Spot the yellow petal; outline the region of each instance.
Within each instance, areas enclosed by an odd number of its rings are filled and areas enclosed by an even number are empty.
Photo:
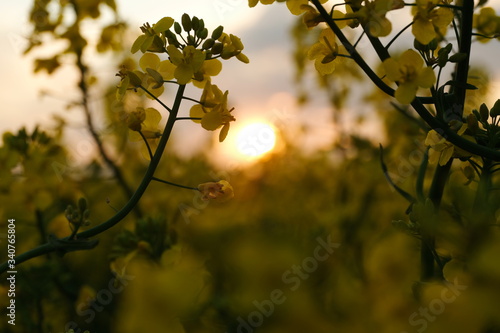
[[[176,66],[173,64],[168,60],[163,60],[165,61],[161,61],[157,69],[157,70],[162,76],[164,80],[171,80],[174,78],[174,74]]]
[[[395,93],[395,97],[397,101],[403,104],[410,104],[416,96],[417,88],[416,84],[411,82],[408,82],[400,84]]]
[[[441,8],[443,7],[436,9],[433,14],[434,14],[433,17],[432,22],[436,27],[441,28],[446,28],[452,21],[454,16],[452,12],[449,8]]]
[[[244,63],[248,63],[250,62],[248,57],[244,54],[242,53],[240,53],[236,55],[236,58],[240,61]]]
[[[331,74],[334,72],[336,66],[335,65],[335,61],[333,61],[326,63],[322,63],[322,59],[321,58],[317,58],[315,62],[315,67],[318,72],[322,75],[326,75]]]
[[[318,43],[313,44],[309,49],[307,55],[309,59],[309,60],[313,60],[321,56],[322,57],[324,57],[327,53],[328,55],[328,51],[326,48],[323,44],[318,42]]]
[[[250,8],[255,7],[258,3],[260,1],[256,0],[249,0],[248,3],[248,4]]]
[[[415,51],[411,49],[404,51],[399,60],[400,66],[412,67],[417,69],[419,70],[424,64],[424,62],[420,54]]]
[[[174,71],[174,75],[177,80],[179,84],[186,84],[190,82],[192,78],[194,73],[192,67],[188,65],[184,64],[180,64]]]
[[[158,128],[159,122],[161,121],[162,117],[159,111],[153,108],[146,108],[145,110],[146,118],[143,123],[143,127],[150,130],[157,130]]]
[[[434,72],[431,67],[426,67],[422,69],[422,70],[419,74],[416,80],[416,84],[420,87],[427,88],[431,88],[435,82],[436,81],[436,77]]]
[[[168,46],[167,47],[167,51],[169,55],[171,61],[174,65],[178,66],[182,64],[183,62],[184,57],[181,51],[177,49],[174,45],[170,45]]]
[[[228,133],[230,128],[230,123],[226,123],[222,128],[219,134],[219,142],[223,142],[227,136]]]
[[[170,17],[163,17],[163,18],[159,20],[156,24],[153,25],[153,30],[157,33],[163,32],[167,30],[173,25],[174,21],[175,20]]]
[[[307,5],[308,1],[306,0],[287,0],[286,3],[287,6],[290,12],[294,15],[300,15],[304,10],[300,7],[303,5]]]
[[[413,25],[412,28],[412,32],[416,39],[421,43],[425,45],[429,44],[436,36],[436,34],[434,30],[434,26],[431,22],[423,20],[419,19],[421,20],[415,20]]]
[[[430,164],[434,164],[438,163],[439,159],[441,155],[441,152],[437,151],[433,149],[430,149],[429,152],[429,162]]]
[[[325,41],[325,37],[332,48],[335,44],[336,46],[336,37],[332,29],[326,28],[328,29],[323,29],[319,37],[319,42],[323,43],[326,46],[328,46]]]
[[[214,111],[210,111],[203,116],[201,123],[203,128],[211,131],[215,130],[221,126],[223,120],[222,113]]]
[[[386,75],[390,80],[395,81],[399,81],[401,78],[400,66],[398,62],[393,58],[387,58],[383,63],[383,67]]]
[[[192,106],[190,110],[190,117],[195,118],[203,118],[205,114],[205,112],[200,104],[196,104]],[[195,119],[191,120],[196,123],[201,123],[201,120],[193,120]]]
[[[212,60],[208,60],[203,63],[202,69],[205,73],[206,74],[211,76],[215,76],[219,74],[222,68],[222,63],[217,59],[210,59]]]
[[[392,30],[392,24],[388,19],[384,17],[381,17],[377,19],[373,19],[372,21],[368,22],[369,31],[372,36],[377,37],[384,37],[390,34]]]
[[[454,150],[454,146],[452,145],[450,146],[449,146],[444,150],[441,153],[439,160],[439,165],[443,166],[449,161],[453,154]]]
[[[434,130],[432,130],[428,132],[428,133],[424,143],[427,146],[433,146],[437,144],[442,141],[443,138]]]

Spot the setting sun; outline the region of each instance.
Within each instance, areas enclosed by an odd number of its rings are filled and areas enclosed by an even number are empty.
[[[236,148],[239,153],[247,157],[258,157],[270,151],[274,148],[276,141],[276,136],[275,131],[272,125],[260,122],[254,122],[243,127],[237,132],[236,139]]]

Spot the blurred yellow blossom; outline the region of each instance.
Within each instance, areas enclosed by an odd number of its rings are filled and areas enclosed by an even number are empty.
[[[303,13],[309,1],[307,0],[249,0],[248,3],[249,3],[249,7],[255,7],[260,1],[260,3],[265,5],[272,4],[276,1],[277,2],[286,2],[286,4],[290,12],[294,15],[299,15]],[[329,0],[320,0],[320,3],[325,3]]]
[[[312,45],[308,52],[308,58],[311,60],[315,60],[315,67],[318,72],[322,75],[332,74],[336,66],[335,61],[338,57],[339,51],[339,47],[336,42],[335,35],[331,29],[328,28],[323,30],[320,34],[318,42]]]
[[[434,130],[430,130],[425,140],[425,145],[430,147],[429,154],[429,163],[438,163],[443,166],[453,157],[469,157],[473,155],[464,150],[455,146],[444,138]],[[471,136],[464,134],[468,127],[466,123],[462,124],[457,133],[467,139],[475,142],[475,139]]]
[[[207,130],[212,131],[222,127],[219,137],[219,141],[222,142],[226,137],[230,127],[230,122],[235,120],[231,113],[233,109],[229,110],[227,106],[228,91],[223,92],[216,86],[207,81],[201,98],[200,103],[193,106],[190,111],[190,115],[193,119],[194,122],[201,123],[202,127]]]
[[[381,37],[389,35],[392,30],[392,23],[386,18],[386,14],[391,10],[403,8],[405,3],[401,0],[373,0],[371,1],[365,1],[365,4],[355,13],[351,15],[357,18],[367,27],[370,34],[376,37]]]
[[[194,80],[192,81],[193,85],[199,88],[204,88],[206,84],[210,79],[211,76],[215,76],[219,74],[222,68],[222,63],[217,59],[211,59],[203,62],[203,64],[199,70],[194,74]]]
[[[209,182],[198,185],[198,189],[202,194],[202,200],[210,200],[220,202],[224,202],[229,200],[234,197],[234,192],[232,187],[226,180],[221,180],[217,182]]]
[[[200,70],[205,60],[206,56],[204,52],[195,48],[194,46],[190,45],[185,46],[182,52],[177,48],[173,45],[169,45],[167,48],[168,53],[170,57],[170,61],[177,67],[174,72],[174,76],[179,84],[186,84],[190,82],[193,78],[195,73]]]
[[[482,7],[478,14],[474,14],[474,28],[481,34],[490,37],[494,37],[500,38],[500,17],[496,15],[496,13],[494,9],[490,7]],[[485,43],[491,40],[490,38],[486,38],[479,36],[476,38],[481,42]]]
[[[147,73],[155,80],[156,84],[152,88],[156,89],[163,85],[163,81],[170,80],[174,79],[174,72],[176,67],[168,60],[161,61],[158,55],[151,53],[146,53],[139,59],[139,64],[142,70]],[[157,77],[159,73],[160,77]]]
[[[145,110],[142,108],[138,108],[134,111],[132,111],[126,114],[125,119],[128,128],[133,131],[140,131],[142,127],[142,123],[146,118]]]
[[[398,60],[391,58],[386,59],[383,63],[383,67],[388,78],[398,83],[398,87],[395,93],[395,97],[401,104],[408,104],[412,102],[415,97],[419,87],[426,88],[431,88],[436,79],[434,71],[429,67],[424,67],[424,62],[420,55],[416,51],[409,49],[402,54]]]
[[[245,48],[240,38],[232,34],[222,33],[218,40],[218,41],[222,43],[222,51],[220,55],[222,59],[229,59],[234,56],[239,60],[245,63],[249,63],[248,57],[241,52]]]
[[[127,124],[131,123],[135,130],[128,125],[131,130],[129,136],[130,141],[141,141],[143,140],[138,131],[140,131],[147,141],[153,153],[157,147],[158,141],[162,134],[159,128],[159,123],[162,119],[160,112],[153,108],[148,108],[144,109],[139,107],[134,111],[128,113],[126,118]],[[141,150],[144,157],[149,160],[150,158],[149,152],[147,146],[143,146]]]
[[[446,0],[416,0],[416,5],[412,9],[412,14],[414,15],[414,19],[412,27],[412,33],[419,42],[426,45],[436,38],[441,37],[446,35],[447,28],[451,23],[454,17],[453,13],[449,8],[437,7],[438,4],[448,4],[452,1]]]

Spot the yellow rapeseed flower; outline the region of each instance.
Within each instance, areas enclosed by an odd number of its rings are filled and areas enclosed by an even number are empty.
[[[202,195],[202,199],[207,201],[209,200],[219,202],[224,202],[229,200],[234,197],[234,192],[232,187],[228,181],[221,180],[217,182],[211,182],[200,184],[198,188]]]
[[[190,111],[190,117],[195,118],[193,121],[201,124],[204,129],[212,131],[222,127],[219,137],[219,141],[222,142],[227,136],[230,126],[230,122],[235,121],[234,117],[231,113],[233,109],[229,110],[227,106],[228,91],[222,92],[217,86],[207,82],[200,100],[200,103],[193,106]]]
[[[312,45],[308,52],[308,58],[311,60],[315,60],[315,69],[322,75],[332,74],[335,69],[336,65],[335,60],[338,59],[339,47],[336,42],[335,35],[331,29],[328,28],[323,30],[320,34],[318,42]]]
[[[167,48],[168,53],[170,57],[170,61],[177,67],[174,72],[174,76],[179,84],[186,84],[190,82],[193,78],[196,72],[200,70],[206,58],[205,52],[197,49],[196,50],[194,46],[190,45],[185,46],[182,52],[177,48],[173,45],[169,45]]]
[[[448,4],[452,1],[446,0],[416,0],[416,5],[412,9],[412,14],[414,15],[414,19],[412,27],[412,33],[418,41],[424,45],[429,44],[434,38],[445,36],[448,27],[451,23],[454,16],[450,8],[437,7],[438,4]]]
[[[423,67],[424,63],[423,59],[416,51],[409,49],[402,54],[398,60],[391,58],[386,59],[383,63],[383,67],[388,78],[398,83],[398,87],[395,93],[395,97],[397,101],[403,104],[408,104],[412,102],[415,97],[419,87],[426,88],[431,88],[436,79],[434,71],[429,67]]]

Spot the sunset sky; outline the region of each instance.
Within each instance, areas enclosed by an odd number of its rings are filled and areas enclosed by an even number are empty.
[[[283,4],[268,6],[259,5],[249,9],[246,0],[214,0],[162,1],[152,0],[130,1],[118,0],[119,14],[129,25],[132,30],[139,32],[139,26],[146,22],[154,23],[163,16],[170,16],[177,19],[185,12],[203,18],[210,30],[222,24],[226,32],[235,34],[240,37],[245,45],[244,53],[250,58],[250,64],[244,64],[234,59],[224,63],[223,72],[213,80],[221,89],[230,91],[230,99],[236,108],[235,115],[238,120],[236,125],[252,120],[286,123],[286,127],[293,128],[306,124],[312,128],[317,139],[310,139],[309,144],[320,146],[332,139],[334,130],[329,122],[331,113],[325,100],[299,111],[294,103],[293,66],[290,53],[291,47],[289,31],[294,19]],[[0,82],[0,98],[3,106],[0,131],[14,131],[23,126],[31,128],[38,123],[49,124],[53,114],[59,114],[70,119],[75,128],[72,135],[82,141],[85,136],[85,130],[79,129],[80,113],[76,110],[69,113],[63,109],[69,100],[78,98],[78,92],[73,88],[76,77],[70,67],[61,69],[51,76],[44,74],[32,75],[33,56],[22,56],[25,44],[24,36],[28,35],[30,28],[26,21],[32,0],[21,0],[14,2],[3,1],[0,5],[0,60],[3,78]],[[493,41],[489,47],[481,46],[472,56],[492,70],[496,79],[498,75],[497,59],[500,55],[498,44]],[[95,60],[94,69],[102,82],[116,82],[113,58],[105,57]],[[210,139],[218,134],[202,133],[200,137],[192,134],[194,126],[186,125],[176,130],[186,146],[196,146],[196,141],[201,138]],[[98,29],[90,24],[86,32],[90,37]],[[40,98],[41,90],[50,91],[51,97]],[[492,90],[499,91],[499,85],[495,83]],[[228,136],[228,141],[235,140]]]

